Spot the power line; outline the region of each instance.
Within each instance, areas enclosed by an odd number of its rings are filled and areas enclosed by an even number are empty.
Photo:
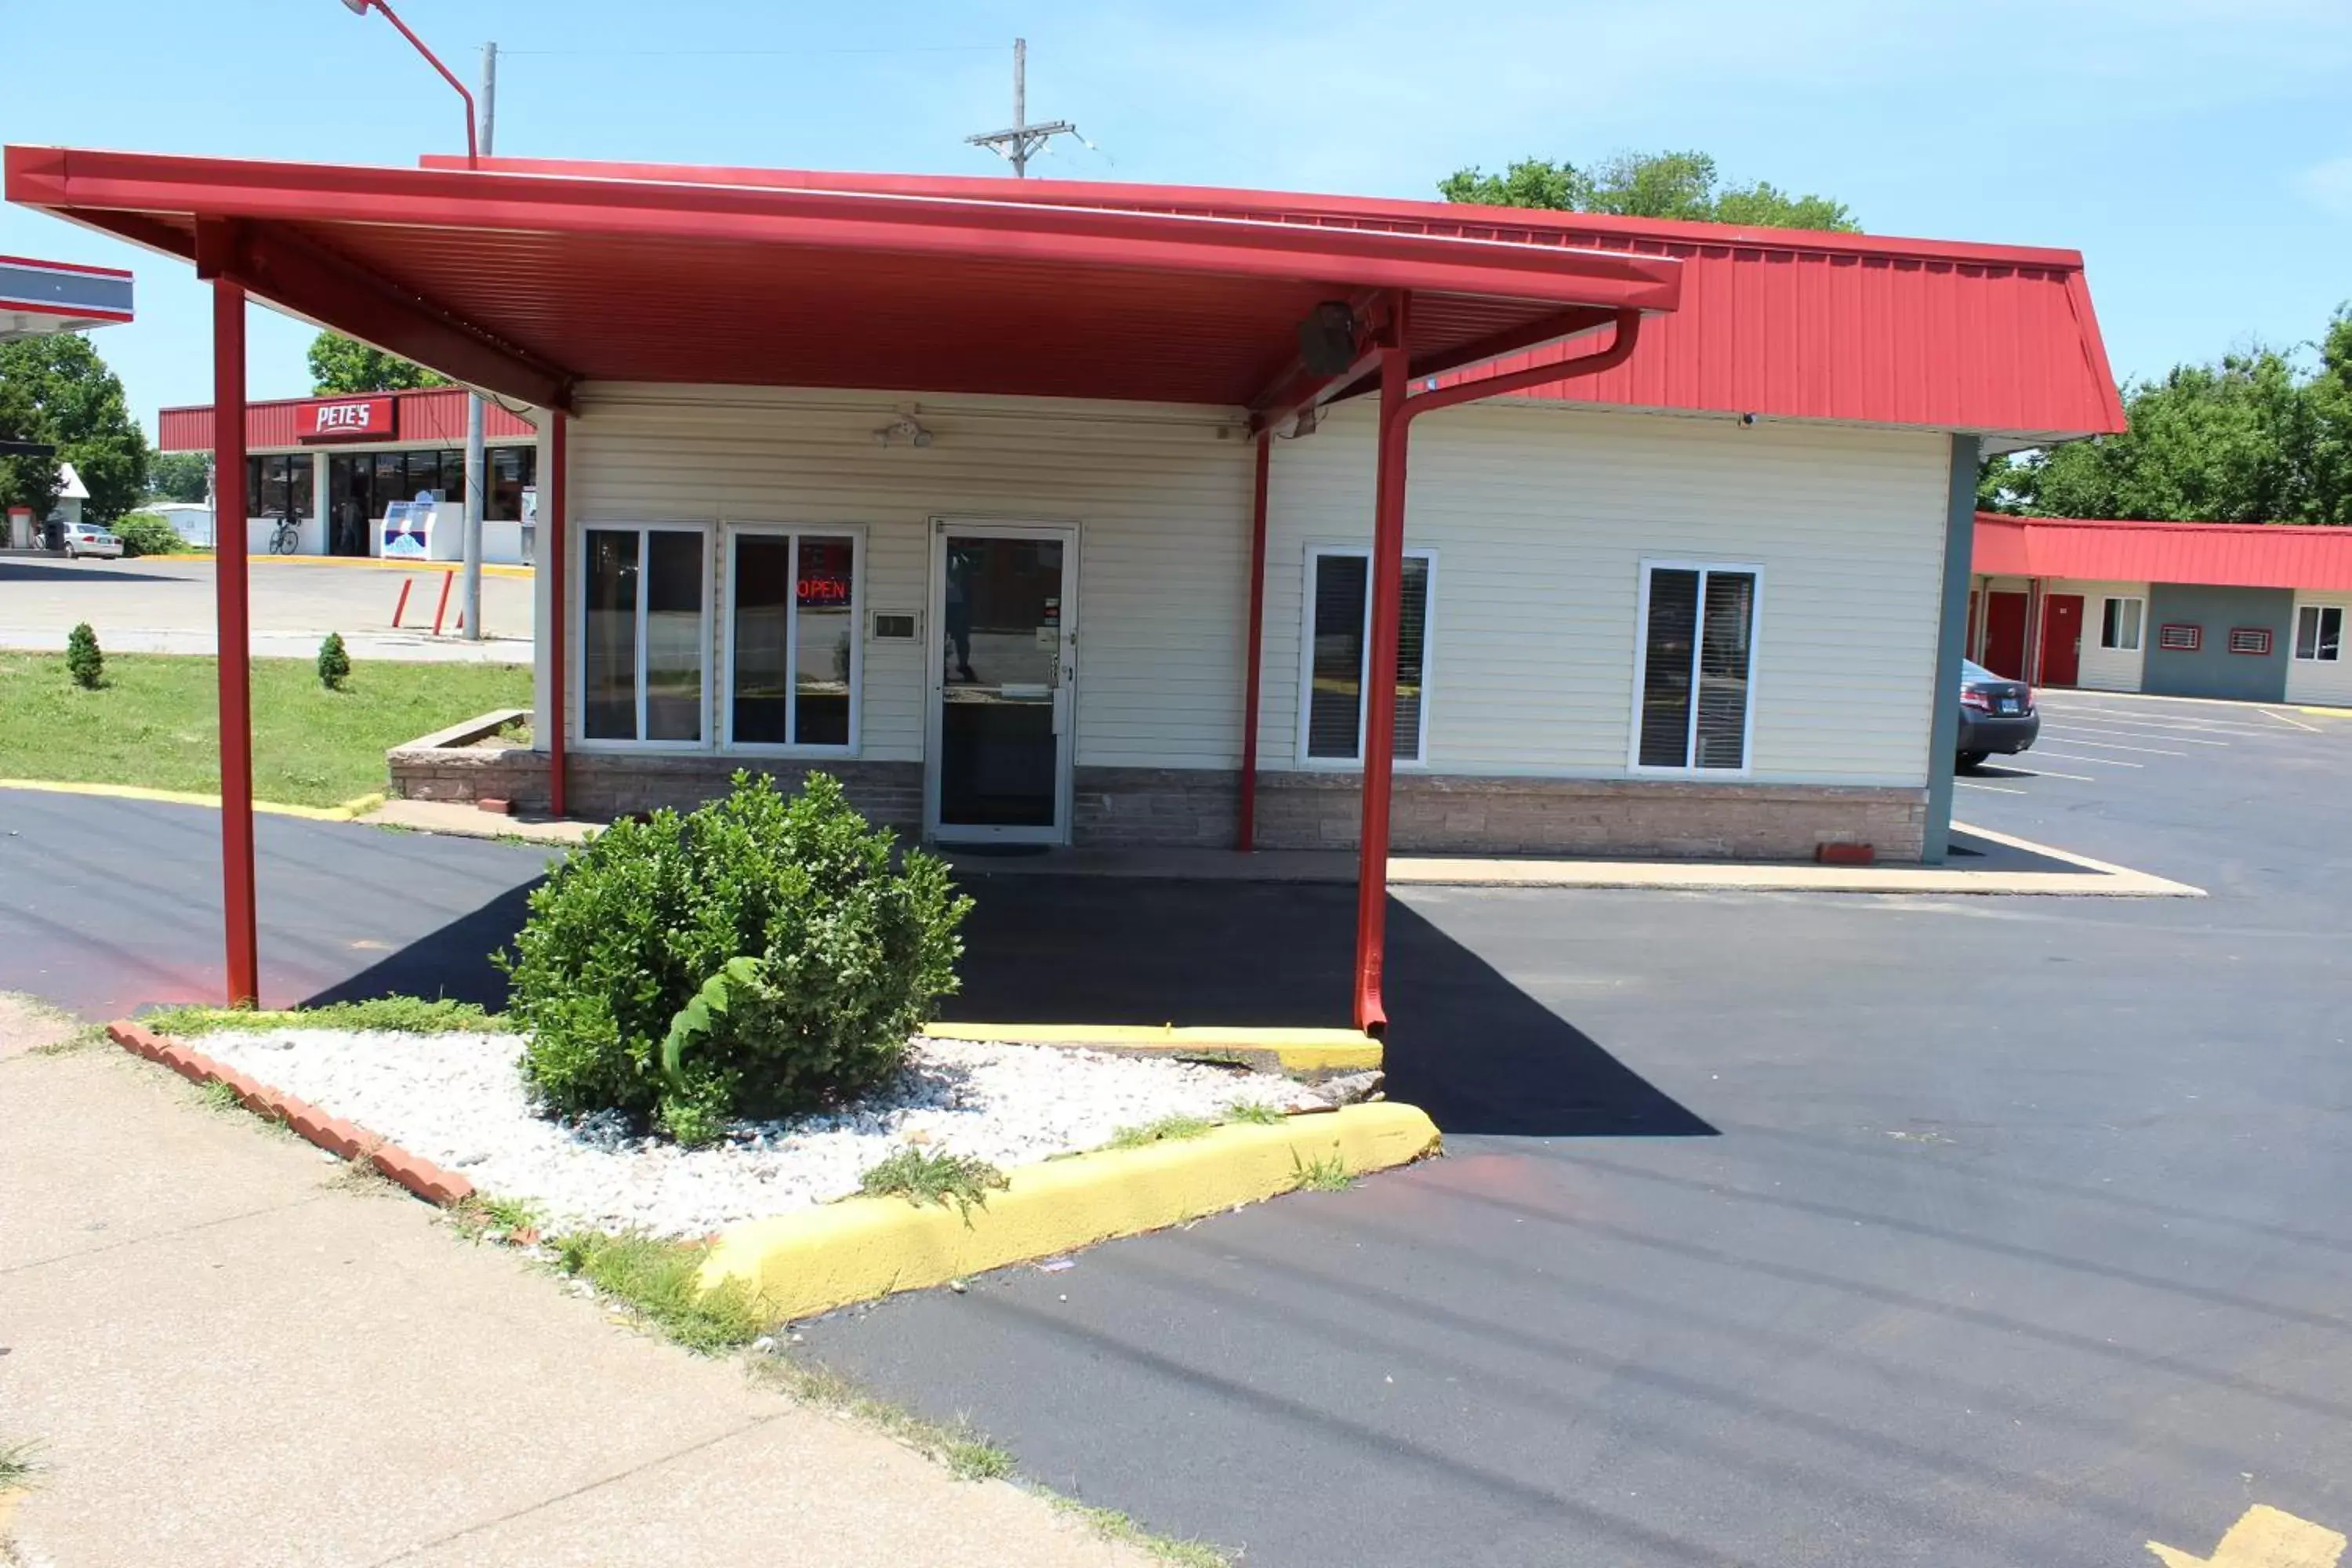
[[[1059,120],[1033,125],[1025,121],[1025,38],[1015,38],[1013,46],[1013,121],[1008,129],[965,137],[966,142],[995,153],[1012,164],[1015,178],[1024,177],[1029,159],[1047,150],[1054,136],[1067,134],[1091,148],[1074,122]]]
[[[916,46],[764,49],[501,49],[505,58],[796,58],[834,56],[929,54],[932,53],[999,52],[1002,44],[968,45]]]

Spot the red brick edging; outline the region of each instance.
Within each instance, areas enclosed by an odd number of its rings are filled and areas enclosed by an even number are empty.
[[[107,1034],[119,1045],[137,1055],[167,1067],[195,1083],[225,1083],[249,1111],[284,1123],[306,1140],[346,1161],[365,1160],[383,1174],[424,1200],[447,1207],[471,1197],[476,1190],[466,1178],[446,1172],[348,1121],[339,1120],[178,1043],[164,1038],[131,1021],[119,1021],[108,1024]]]

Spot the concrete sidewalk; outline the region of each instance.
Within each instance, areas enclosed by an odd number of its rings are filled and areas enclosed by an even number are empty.
[[[615,1324],[510,1255],[466,1245],[413,1200],[331,1180],[341,1169],[305,1143],[199,1104],[191,1087],[108,1046],[48,1057],[25,1054],[38,1022],[0,996],[0,1442],[37,1440],[44,1467],[34,1490],[0,1502],[0,1560],[35,1564],[467,1564],[1034,1565],[1099,1568],[1146,1562],[1007,1483],[964,1483],[884,1436],[755,1386],[737,1361],[704,1361]]]

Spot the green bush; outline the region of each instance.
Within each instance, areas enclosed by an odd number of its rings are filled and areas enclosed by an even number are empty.
[[[171,554],[186,551],[188,547],[179,531],[163,516],[150,512],[133,512],[118,519],[110,529],[121,542],[126,557]]]
[[[322,686],[331,690],[340,690],[351,673],[352,664],[343,641],[339,633],[330,632],[323,640],[317,654],[316,669]]]
[[[68,671],[78,685],[88,689],[96,689],[103,681],[103,656],[93,629],[88,622],[75,625],[69,633],[66,656]]]
[[[766,777],[737,773],[731,794],[683,816],[665,809],[642,821],[621,820],[571,855],[533,894],[515,952],[497,959],[510,978],[509,1021],[529,1035],[522,1068],[541,1101],[562,1114],[616,1110],[689,1143],[710,1141],[730,1117],[770,1118],[843,1102],[887,1083],[937,998],[953,990],[967,900],[953,893],[943,862],[916,850],[892,870],[893,836],[867,826],[830,775],[811,774],[802,793],[787,801]]]

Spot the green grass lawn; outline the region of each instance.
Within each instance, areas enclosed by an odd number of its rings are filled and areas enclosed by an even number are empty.
[[[89,691],[74,686],[61,655],[0,653],[0,777],[123,784],[201,793],[218,791],[215,659],[207,656],[108,655],[103,687]],[[357,660],[343,691],[326,690],[309,659],[255,659],[252,665],[254,785],[257,799],[307,805],[334,805],[385,788],[386,749],[496,708],[530,706],[532,676],[529,667]]]

